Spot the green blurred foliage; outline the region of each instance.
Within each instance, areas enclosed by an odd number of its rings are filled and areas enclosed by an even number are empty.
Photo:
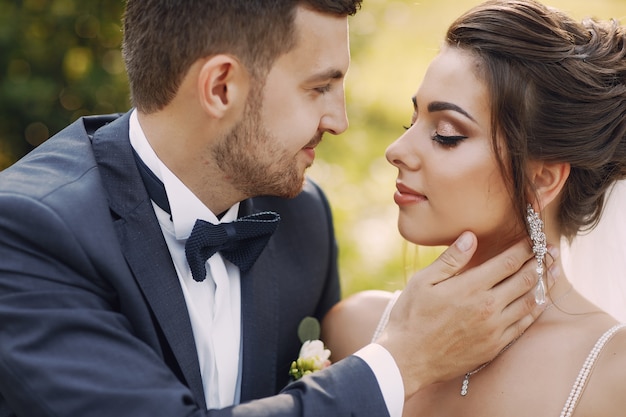
[[[120,18],[124,3],[120,0],[0,0],[0,75],[0,170],[80,116],[88,114],[121,111],[128,108],[128,89],[120,49],[122,35]]]
[[[412,111],[410,99],[418,87],[429,61],[435,56],[448,24],[480,0],[364,0],[362,11],[350,19],[351,31],[352,63],[346,83],[348,113],[351,125],[347,132],[338,137],[326,136],[323,145],[318,148],[318,158],[310,173],[327,191],[333,208],[340,249],[340,263],[344,296],[368,288],[401,289],[414,269],[429,264],[443,248],[417,248],[403,242],[396,229],[397,209],[392,201],[396,172],[384,158],[385,147],[403,132],[403,125],[409,124]],[[120,50],[122,36],[120,20],[124,4],[121,0],[0,0],[0,171],[81,115],[127,111],[129,93]],[[549,0],[549,4],[562,9],[579,18],[592,15],[602,18],[616,17],[626,24],[626,0]]]

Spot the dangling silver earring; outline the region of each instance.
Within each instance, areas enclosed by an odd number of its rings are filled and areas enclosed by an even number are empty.
[[[544,275],[544,259],[547,252],[546,237],[543,230],[544,226],[543,222],[530,204],[527,205],[527,216],[526,218],[530,237],[533,243],[533,251],[537,264],[536,270],[538,277],[538,281],[535,288],[535,302],[540,305],[546,303],[546,288],[543,277]]]

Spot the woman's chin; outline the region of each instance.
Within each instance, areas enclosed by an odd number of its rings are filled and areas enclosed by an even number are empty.
[[[407,241],[416,245],[423,246],[431,247],[438,246],[448,246],[452,244],[456,238],[451,238],[443,236],[437,236],[430,234],[421,233],[415,230],[404,230],[401,228],[399,228],[400,235]],[[462,233],[460,231],[459,235]]]

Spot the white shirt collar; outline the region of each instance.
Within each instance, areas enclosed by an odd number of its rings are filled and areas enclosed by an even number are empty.
[[[237,218],[239,207],[239,202],[232,206],[220,219],[198,199],[196,195],[159,159],[147,139],[139,123],[136,109],[131,112],[129,133],[131,145],[142,160],[155,175],[163,182],[170,205],[173,231],[177,239],[187,239],[190,234],[197,219],[204,220],[213,224],[232,221]]]

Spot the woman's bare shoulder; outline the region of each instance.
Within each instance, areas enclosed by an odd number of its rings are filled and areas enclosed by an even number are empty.
[[[373,335],[383,313],[393,296],[392,292],[377,290],[369,290],[356,293],[342,300],[329,311],[322,323],[322,339],[332,353],[331,360],[335,362],[355,352],[370,343]]]

